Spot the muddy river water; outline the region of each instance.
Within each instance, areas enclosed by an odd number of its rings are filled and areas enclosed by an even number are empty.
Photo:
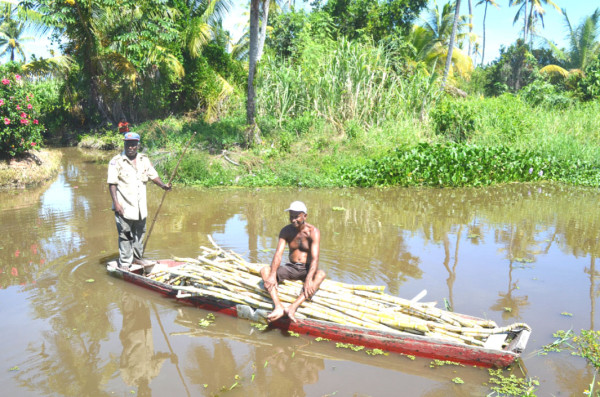
[[[117,236],[106,182],[106,165],[91,160],[76,149],[65,149],[62,170],[55,180],[39,188],[0,193],[0,394],[8,396],[391,396],[485,396],[491,393],[487,369],[447,365],[431,365],[431,360],[395,354],[372,356],[306,337],[295,338],[276,330],[261,332],[245,321],[219,315],[209,328],[198,324],[210,314],[109,276],[103,263],[117,253]],[[565,352],[539,355],[539,348],[553,341],[554,331],[592,329],[600,322],[596,307],[599,295],[600,213],[598,206],[600,191],[553,184],[513,185],[472,189],[193,189],[176,187],[166,198],[147,247],[146,258],[190,257],[199,254],[199,247],[209,245],[208,234],[223,248],[234,250],[252,262],[270,263],[280,228],[288,222],[284,209],[295,199],[308,204],[308,221],[321,229],[321,265],[331,279],[352,283],[385,285],[387,292],[409,299],[426,288],[426,300],[450,304],[455,311],[495,320],[500,326],[523,321],[534,329],[521,363],[505,373],[539,379],[538,396],[581,396],[592,381],[593,371],[584,359]],[[153,217],[163,191],[149,185],[149,221]]]

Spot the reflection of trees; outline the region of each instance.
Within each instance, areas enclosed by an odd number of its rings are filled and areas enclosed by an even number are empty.
[[[596,283],[596,278],[599,274],[595,267],[595,255],[591,255],[589,268],[585,267],[585,273],[589,275],[590,281],[590,331],[595,329],[594,321],[595,313],[595,306],[596,298],[600,297],[600,292],[597,288]]]
[[[75,332],[69,332],[64,329],[62,334],[54,331],[44,332],[41,336],[43,340],[39,347],[31,347],[28,351],[27,364],[15,375],[23,388],[33,390],[39,395],[88,396],[107,396],[111,394],[103,390],[117,368],[117,364],[113,359],[107,362],[99,356],[100,346],[99,341],[90,340]]]
[[[209,343],[194,346],[188,353],[189,359],[185,373],[192,382],[204,389],[203,384],[207,385],[206,390],[213,395],[224,387],[229,389],[236,380],[236,374],[247,395],[271,395],[275,389],[276,395],[289,396],[305,396],[304,386],[318,381],[320,371],[324,370],[324,361],[321,354],[308,350],[313,341],[299,340],[302,346],[294,345],[295,339],[291,338],[281,345],[274,344],[273,338],[279,330],[260,332],[248,332],[249,322],[234,319],[235,327],[228,327],[220,324],[203,328],[198,326],[197,312],[180,309],[175,321],[190,330],[176,334],[201,337],[203,342],[210,337]],[[240,354],[235,345],[238,341],[251,347],[247,354]],[[315,352],[320,352],[319,346],[314,348]],[[253,375],[255,380],[247,379]]]
[[[571,396],[573,397],[582,395],[584,390],[588,390],[590,384],[594,378],[595,368],[591,365],[586,365],[585,368],[577,367],[563,359],[561,359],[558,357],[548,359],[549,367],[553,370],[555,382],[561,388],[558,390],[553,390],[558,395]]]
[[[500,299],[497,300],[495,304],[491,306],[492,310],[501,312],[504,320],[508,320],[512,318],[519,319],[520,317],[520,310],[529,305],[528,296],[513,296],[514,292],[519,289],[517,280],[513,282],[512,276],[513,266],[513,262],[512,259],[509,263],[508,284],[506,293],[499,292]]]

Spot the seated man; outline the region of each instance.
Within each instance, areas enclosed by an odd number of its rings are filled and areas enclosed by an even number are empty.
[[[274,309],[267,317],[268,322],[274,321],[286,315],[296,323],[295,313],[298,308],[306,299],[310,299],[315,293],[326,276],[324,271],[318,269],[318,264],[320,245],[320,232],[316,227],[305,222],[307,215],[307,209],[304,203],[295,200],[285,211],[289,211],[290,224],[281,229],[277,246],[271,265],[261,269],[261,275],[264,282],[264,286],[271,296],[274,303]],[[288,308],[284,308],[279,298],[277,288],[278,283],[287,280],[304,280],[304,286],[302,292]],[[290,263],[280,266],[286,243],[289,247],[289,259]]]

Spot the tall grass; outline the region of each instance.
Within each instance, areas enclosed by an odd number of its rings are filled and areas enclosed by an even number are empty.
[[[422,71],[415,73],[409,78],[405,78],[396,72],[397,68],[382,45],[375,47],[365,44],[341,40],[337,42],[329,42],[309,46],[299,61],[267,59],[258,79],[259,115],[275,117],[281,124],[285,119],[297,117],[307,112],[325,120],[339,131],[343,130],[348,121],[353,120],[366,129],[378,127],[391,120],[397,120],[431,105],[439,94],[439,87],[435,78]]]

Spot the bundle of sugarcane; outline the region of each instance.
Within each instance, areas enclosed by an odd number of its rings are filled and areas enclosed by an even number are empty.
[[[482,346],[489,335],[507,332],[520,329],[531,329],[525,324],[516,324],[500,328],[492,321],[477,319],[439,309],[428,303],[415,302],[386,294],[383,286],[361,285],[353,285],[325,279],[319,289],[310,301],[305,301],[297,311],[298,317],[304,317],[395,333],[412,333]],[[174,258],[185,264],[172,268],[156,266],[148,277],[161,282],[169,284],[186,296],[201,295],[247,305],[257,309],[272,310],[272,299],[264,288],[259,270],[266,265],[246,262],[239,254],[224,251],[208,236],[215,248],[201,247],[201,254],[196,258]],[[279,297],[283,303],[293,303],[301,292],[304,285],[299,281],[284,281],[278,288]]]

